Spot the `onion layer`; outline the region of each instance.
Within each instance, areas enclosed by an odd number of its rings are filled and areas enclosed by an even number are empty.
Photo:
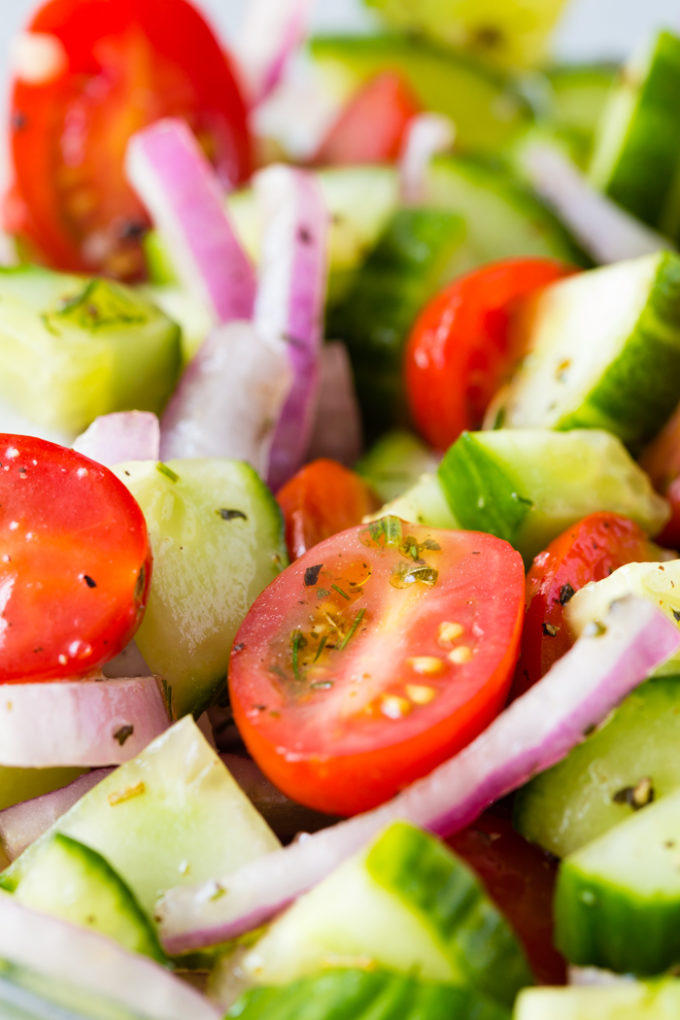
[[[130,460],[157,460],[159,456],[160,430],[158,418],[154,413],[145,411],[122,411],[97,417],[92,423],[73,443],[73,449],[106,466],[110,466]]]

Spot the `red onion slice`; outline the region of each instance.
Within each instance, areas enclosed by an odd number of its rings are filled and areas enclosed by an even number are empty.
[[[167,951],[174,953],[214,944],[257,927],[324,877],[393,820],[404,819],[445,837],[469,825],[486,807],[561,759],[657,666],[680,647],[680,631],[648,601],[628,597],[611,606],[603,635],[583,637],[537,684],[505,710],[480,736],[453,758],[379,808],[322,831],[245,866],[222,881],[170,890],[160,902],[161,931]]]
[[[571,162],[558,150],[548,145],[537,143],[528,148],[521,157],[523,169],[536,191],[546,201],[598,264],[606,264],[638,257],[663,250],[674,250],[672,244],[596,190]]]
[[[125,411],[112,413],[98,417],[92,423],[73,443],[73,449],[106,466],[110,466],[130,460],[159,460],[160,428],[158,418],[154,413],[145,411]]]
[[[19,903],[11,894],[0,892],[0,958],[35,970],[56,982],[63,982],[99,995],[151,1020],[220,1020],[223,1013],[187,984],[148,958],[125,950],[116,942],[93,931],[32,910]]]
[[[450,150],[453,146],[456,135],[455,125],[448,117],[435,113],[423,113],[412,117],[403,143],[399,166],[400,172],[401,198],[404,203],[410,205],[422,204],[427,200],[426,175],[431,159],[437,154]]]
[[[292,372],[284,345],[264,342],[249,322],[233,322],[212,331],[186,370],[161,419],[161,456],[163,460],[192,457],[228,457],[248,461],[263,477],[267,470],[276,421],[290,391]]]
[[[224,206],[222,189],[216,176],[187,125],[181,120],[167,119],[155,123],[134,135],[129,142],[126,159],[126,170],[129,181],[148,210],[171,252],[178,273],[187,287],[210,308],[216,322],[227,322],[251,317],[255,292],[255,281],[253,269],[232,227]]]
[[[32,843],[42,835],[86,793],[113,770],[104,768],[95,770],[80,777],[66,786],[54,791],[17,804],[0,811],[0,844],[10,862],[14,860]]]
[[[166,706],[155,676],[127,679],[13,684],[4,686],[0,703],[0,765],[42,768],[68,766],[91,767],[121,764],[140,753],[148,743],[167,729],[170,723]]]
[[[343,343],[336,341],[324,344],[321,351],[318,399],[311,438],[307,453],[307,459],[330,458],[352,468],[361,455],[363,444],[361,418],[349,356]]]
[[[305,39],[314,0],[250,0],[234,48],[234,53],[251,105],[255,106],[262,102],[279,83],[292,56]]]
[[[305,171],[278,165],[269,167],[256,175],[255,186],[266,226],[263,237],[262,254],[254,314],[255,327],[261,337],[273,345],[286,344],[293,373],[292,388],[279,417],[272,441],[267,481],[275,491],[303,464],[311,436],[318,393],[319,365],[327,274],[327,241],[328,215],[320,187],[314,176]]]

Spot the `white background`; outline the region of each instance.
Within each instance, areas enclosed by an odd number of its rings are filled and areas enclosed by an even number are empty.
[[[572,0],[558,38],[559,52],[566,56],[580,55],[584,57],[617,56],[626,53],[638,38],[654,27],[663,24],[680,29],[680,0]],[[358,26],[363,22],[360,0],[317,0],[316,25],[325,28]],[[36,0],[0,0],[0,51],[5,61],[9,37],[22,26],[36,5]],[[210,16],[214,23],[226,32],[232,31],[247,0],[195,0]]]

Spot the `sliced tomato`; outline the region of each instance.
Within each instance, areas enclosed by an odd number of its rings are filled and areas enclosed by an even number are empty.
[[[553,899],[557,868],[557,860],[522,838],[513,828],[509,820],[487,812],[471,826],[447,840],[448,844],[478,875],[490,896],[508,920],[524,947],[535,977],[539,983],[563,984],[566,976],[565,960],[554,947],[553,928]]]
[[[523,609],[524,573],[520,556],[509,544],[488,534],[435,530],[389,517],[341,533],[315,546],[282,573],[258,598],[236,637],[228,676],[235,720],[253,757],[270,779],[296,801],[330,813],[350,814],[376,806],[430,770],[474,738],[504,705],[517,654]]]
[[[512,694],[521,694],[543,676],[554,663],[573,645],[574,641],[565,620],[564,608],[574,593],[591,581],[601,580],[626,563],[638,561],[656,561],[662,550],[649,540],[638,524],[626,517],[613,513],[602,512],[589,515],[566,530],[535,558],[527,576],[526,595],[526,611],[520,658]]]
[[[465,429],[479,429],[489,403],[509,376],[522,351],[521,338],[512,334],[512,320],[522,301],[549,284],[573,272],[571,268],[552,260],[541,258],[522,258],[488,264],[454,281],[427,304],[414,325],[406,347],[404,367],[408,404],[413,423],[424,438],[439,450],[446,450]]]
[[[166,115],[183,117],[196,133],[223,179],[236,183],[245,179],[251,167],[250,142],[244,104],[227,55],[205,21],[187,0],[49,0],[32,16],[27,37],[47,51],[44,75],[18,70],[11,93],[11,153],[14,181],[5,209],[6,228],[22,237],[36,253],[59,269],[79,271],[101,270],[117,276],[136,276],[143,267],[139,237],[148,222],[144,210],[125,179],[123,164],[128,138],[143,126]]]
[[[422,110],[422,106],[407,80],[397,72],[386,71],[375,76],[362,86],[350,99],[322,142],[313,160],[316,165],[330,165],[393,162],[398,159],[407,129],[412,118]]]
[[[125,486],[106,468],[72,450],[36,438],[5,434],[0,435],[0,532],[2,536],[0,566],[0,682],[48,680],[78,677],[100,667],[126,644],[140,623],[150,582],[151,555],[143,513]]]
[[[647,472],[655,488],[668,499],[671,509],[671,519],[658,537],[660,542],[673,548],[680,548],[680,406],[659,434],[645,450],[640,458],[640,464]]]
[[[295,559],[322,540],[361,522],[364,517],[378,509],[380,501],[359,475],[331,459],[318,459],[305,466],[282,487],[276,497],[284,515],[286,539],[290,559]]]

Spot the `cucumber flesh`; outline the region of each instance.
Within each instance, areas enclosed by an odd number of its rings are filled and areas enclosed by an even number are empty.
[[[565,858],[559,869],[555,901],[556,940],[558,947],[573,964],[602,967],[616,972],[649,975],[660,974],[680,961],[680,929],[677,920],[680,909],[680,870],[678,866],[680,847],[680,791],[675,791],[657,802],[649,804],[602,836]]]
[[[662,252],[583,273],[549,286],[529,305],[517,328],[529,352],[507,389],[503,407],[503,424],[510,428],[603,428],[636,447],[655,435],[675,408],[680,387],[680,255]]]
[[[680,738],[680,674],[652,677],[629,695],[603,726],[590,736],[561,762],[537,776],[520,791],[515,800],[514,824],[523,836],[559,857],[571,854],[625,820],[650,796],[663,797],[680,787],[680,760],[677,749]]]
[[[567,64],[554,66],[544,71],[549,91],[549,110],[547,116],[547,122],[559,131],[565,131],[577,137],[585,149],[590,150],[602,115],[620,71],[619,65],[611,63]]]
[[[141,460],[115,466],[115,472],[139,502],[146,519],[154,560],[153,574],[145,615],[134,639],[151,671],[163,677],[170,709],[176,718],[188,712],[200,713],[225,680],[232,641],[253,600],[287,563],[281,513],[270,491],[248,464],[224,459],[172,460],[166,465]]]
[[[24,851],[3,874],[3,884],[16,887],[22,882],[45,843],[58,831],[101,853],[129,887],[143,909],[151,916],[158,897],[176,885],[198,883],[227,873],[250,860],[280,846],[277,839],[243,793],[212,748],[207,743],[189,715],[148,746],[141,755],[115,770],[85,795],[42,836]]]
[[[449,448],[440,465],[438,475],[453,515],[463,528],[489,532],[507,540],[521,552],[527,564],[558,535],[570,525],[591,513],[607,510],[631,517],[649,534],[658,533],[668,517],[667,503],[654,492],[648,478],[613,435],[593,429],[561,433],[538,429],[502,429],[488,432],[466,432]]]
[[[356,470],[385,503],[402,495],[424,473],[434,471],[440,459],[436,453],[414,434],[406,431],[394,431],[384,435],[373,445],[355,466]]]
[[[0,886],[15,895],[24,905],[98,931],[118,941],[123,947],[163,962],[165,957],[149,919],[139,905],[130,890],[101,854],[58,831],[41,844],[28,867],[12,876],[0,876]]]
[[[181,327],[181,351],[183,364],[188,363],[201,345],[214,324],[207,307],[178,286],[159,286],[147,285],[137,289]]]
[[[508,1005],[519,988],[532,981],[522,951],[502,916],[489,901],[475,876],[442,843],[407,823],[393,823],[366,850],[344,863],[330,876],[295,903],[239,961],[240,972],[258,984],[283,984],[328,967],[357,964],[366,965],[367,961],[406,974],[416,973],[425,978],[465,985]]]
[[[589,1020],[676,1020],[680,1012],[680,981],[669,979],[663,981],[646,983],[630,981],[622,982],[613,986],[597,987],[541,988],[523,990],[520,994],[513,1016],[515,1020]]]
[[[443,488],[437,475],[425,472],[415,483],[399,496],[384,505],[371,519],[378,519],[385,516],[394,516],[409,522],[435,528],[456,529],[460,526],[447,501]]]

